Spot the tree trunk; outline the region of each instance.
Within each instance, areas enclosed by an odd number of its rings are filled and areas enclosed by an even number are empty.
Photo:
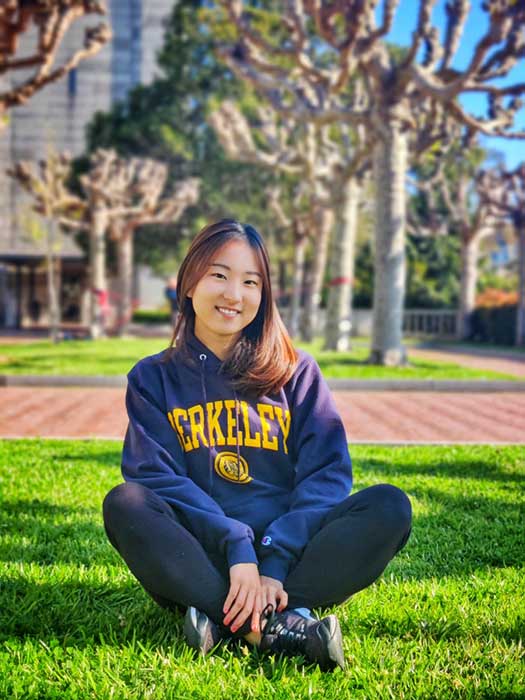
[[[316,233],[312,238],[315,250],[311,282],[307,289],[304,312],[302,322],[302,337],[307,342],[311,342],[318,331],[319,321],[319,312],[327,258],[329,240],[334,218],[332,210],[316,208],[313,219]]]
[[[475,234],[470,236],[466,236],[462,238],[461,247],[461,280],[459,313],[457,331],[457,337],[461,340],[470,338],[472,328],[472,314],[474,310],[476,293],[478,270],[479,240],[479,236]]]
[[[516,323],[516,345],[520,346],[525,345],[525,220],[519,226],[517,231],[518,247],[518,297]]]
[[[374,151],[374,170],[376,198],[375,251],[374,257],[373,334],[371,351],[369,362],[373,364],[386,365],[399,365],[405,362],[405,353],[402,344],[402,322],[405,285],[405,212],[406,208],[405,185],[407,162],[407,136],[396,119],[385,120],[383,138],[378,138]]]
[[[91,279],[91,304],[90,337],[96,339],[104,336],[106,329],[106,319],[109,308],[109,303],[105,265],[106,249],[106,233],[108,222],[107,212],[103,206],[96,205],[93,209],[93,219],[90,234],[90,257]]]
[[[299,330],[299,326],[301,307],[302,288],[303,286],[305,261],[305,251],[307,238],[304,234],[296,232],[294,244],[293,278],[292,285],[292,291],[288,321],[288,328],[291,338],[297,337]]]
[[[49,334],[53,343],[57,343],[60,338],[60,327],[61,313],[59,296],[58,292],[57,277],[58,272],[56,262],[55,250],[56,240],[56,223],[50,216],[47,220],[48,229],[46,259],[47,257],[47,282],[48,296],[49,318]]]
[[[335,236],[332,247],[330,266],[330,284],[327,308],[327,320],[325,334],[325,349],[343,351],[349,349],[350,345],[351,325],[352,292],[355,258],[355,246],[360,186],[356,178],[352,177],[345,182],[342,195],[342,201],[340,214],[336,223]]]
[[[133,269],[133,232],[128,229],[124,229],[118,241],[118,266],[119,288],[118,320],[117,329],[118,335],[122,336],[126,333],[131,319],[133,310],[132,305]]]

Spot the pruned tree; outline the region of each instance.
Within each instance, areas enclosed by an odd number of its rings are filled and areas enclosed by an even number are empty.
[[[478,180],[482,189],[482,196],[485,202],[495,216],[506,218],[512,222],[516,236],[518,253],[518,299],[516,321],[516,345],[525,345],[525,161],[511,171],[501,167],[480,172]]]
[[[302,192],[300,186],[295,187],[292,197],[288,198],[289,206],[289,211],[284,203],[283,188],[278,185],[267,189],[268,204],[270,211],[274,214],[277,225],[288,231],[292,231],[293,247],[293,261],[292,290],[290,298],[287,323],[289,332],[292,337],[299,335],[301,311],[302,293],[305,284],[305,266],[306,248],[310,233],[309,225],[311,224],[309,213],[305,214],[301,207]]]
[[[49,316],[49,328],[50,336],[55,343],[59,340],[61,316],[56,269],[56,247],[58,237],[57,222],[62,219],[77,215],[82,212],[84,206],[80,198],[70,192],[67,186],[67,180],[70,174],[71,158],[68,153],[58,153],[51,151],[46,159],[40,160],[37,165],[26,162],[17,162],[7,172],[28,194],[33,200],[32,209],[45,220],[47,229],[46,243],[47,281]]]
[[[326,3],[309,0],[284,1],[280,27],[287,35],[274,42],[257,29],[257,13],[240,0],[219,0],[237,31],[236,43],[220,47],[221,56],[239,76],[248,81],[282,114],[310,123],[324,124],[334,122],[364,125],[373,135],[375,145],[373,151],[376,200],[374,318],[370,361],[382,364],[397,364],[403,361],[402,320],[405,280],[406,177],[410,141],[414,150],[421,153],[443,135],[445,114],[476,132],[524,139],[525,133],[513,131],[514,118],[521,105],[519,98],[525,91],[525,83],[514,83],[504,86],[494,81],[507,75],[524,53],[525,4],[506,0],[483,3],[487,27],[475,45],[465,68],[459,70],[453,64],[471,6],[469,0],[450,0],[446,5],[445,31],[442,38],[431,20],[435,0],[418,0],[416,27],[409,46],[394,51],[385,40],[392,27],[398,3],[394,0],[384,0],[378,24],[377,1],[348,0]],[[483,117],[469,114],[460,101],[462,95],[476,92],[487,96],[487,109]],[[366,90],[358,95],[347,89],[354,75],[362,76]]]
[[[231,158],[247,163],[256,163],[270,169],[275,173],[298,175],[291,200],[295,205],[288,222],[291,227],[301,219],[301,225],[295,227],[294,243],[300,246],[302,254],[296,257],[294,262],[301,267],[294,269],[294,285],[293,300],[297,299],[303,284],[304,246],[309,238],[314,243],[316,251],[314,270],[308,292],[305,313],[303,317],[302,329],[305,340],[312,340],[316,322],[331,225],[331,215],[327,210],[327,193],[323,177],[325,165],[319,136],[314,127],[295,124],[292,119],[281,119],[273,109],[259,105],[256,120],[250,123],[239,107],[231,101],[226,101],[210,114],[209,119],[225,151]],[[291,306],[290,330],[293,336],[298,332],[298,309],[294,302]],[[271,189],[272,208],[276,211],[276,189]],[[278,219],[282,225],[286,217],[280,212]]]
[[[2,0],[0,7],[0,76],[12,77],[17,71],[30,71],[19,83],[9,80],[6,86],[0,87],[0,128],[5,121],[5,115],[8,109],[14,106],[25,104],[34,93],[50,83],[58,80],[75,67],[83,60],[97,53],[111,37],[109,25],[105,23],[86,29],[84,35],[84,46],[78,49],[61,63],[57,61],[57,54],[65,35],[73,23],[84,16],[95,14],[102,15],[106,14],[104,0]],[[28,55],[19,55],[21,35],[33,27],[36,31],[36,39]]]
[[[97,338],[105,334],[109,309],[109,296],[106,269],[106,248],[107,236],[110,230],[118,245],[119,275],[119,315],[124,331],[131,314],[131,282],[132,278],[133,234],[138,226],[147,224],[174,223],[188,206],[198,200],[199,182],[191,178],[181,182],[172,195],[168,195],[161,199],[167,176],[167,168],[160,163],[146,159],[123,159],[112,149],[97,149],[91,159],[91,170],[79,178],[85,194],[83,217],[82,221],[61,220],[63,224],[71,228],[88,232],[90,240],[91,316],[90,325],[90,337]]]
[[[277,172],[299,176],[291,201],[296,203],[289,215],[284,214],[276,189],[272,190],[271,206],[281,222],[287,221],[293,231],[295,255],[294,284],[289,323],[292,334],[297,333],[300,291],[303,284],[304,247],[308,238],[312,241],[315,251],[312,274],[307,294],[302,326],[304,339],[311,341],[318,326],[318,312],[327,261],[329,237],[333,228],[334,210],[341,208],[345,214],[357,210],[360,180],[365,170],[366,150],[361,140],[359,148],[348,148],[349,136],[345,125],[341,126],[339,143],[331,136],[329,127],[297,123],[293,119],[280,117],[272,108],[259,106],[257,120],[251,124],[235,103],[226,100],[210,116],[210,120],[227,154],[234,159],[260,164]],[[353,260],[356,222],[355,216],[347,215],[339,218],[333,248],[335,252],[331,262],[332,278],[340,282],[331,289],[331,300],[327,340],[329,347],[341,347],[340,333],[349,342],[351,296],[345,293],[351,286],[352,269],[348,275],[343,276],[339,254],[344,247],[348,254],[346,260]],[[347,148],[340,148],[346,142]]]
[[[117,332],[121,335],[125,334],[133,311],[132,291],[133,269],[133,248],[134,234],[139,227],[149,225],[171,225],[177,222],[188,207],[195,204],[199,199],[200,181],[196,178],[188,178],[177,183],[173,193],[163,198],[168,172],[167,166],[151,159],[134,158],[129,161],[120,160],[122,170],[126,177],[118,180],[121,188],[120,205],[111,218],[109,226],[110,235],[117,244],[118,256],[118,275]]]
[[[409,210],[407,220],[408,230],[415,235],[448,235],[455,234],[459,237],[461,254],[460,293],[456,333],[459,340],[469,338],[471,334],[471,317],[475,308],[478,273],[479,250],[482,239],[494,233],[499,218],[485,199],[486,184],[478,176],[480,166],[485,156],[470,129],[462,130],[452,122],[449,126],[449,143],[443,143],[437,153],[433,153],[431,157],[433,164],[432,172],[411,181],[425,197],[424,214],[417,216]]]

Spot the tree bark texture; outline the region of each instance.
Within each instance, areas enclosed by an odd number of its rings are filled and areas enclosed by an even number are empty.
[[[133,277],[133,235],[132,231],[124,230],[118,241],[118,267],[119,289],[118,312],[118,334],[123,335],[127,332],[133,311],[132,297]]]
[[[325,349],[344,351],[350,348],[352,298],[355,258],[355,246],[357,227],[358,208],[361,188],[357,179],[353,177],[346,180],[343,187],[341,210],[336,214],[337,218],[334,233],[334,238],[331,251],[330,268],[330,284],[327,308],[327,318],[325,334]]]
[[[59,287],[59,262],[56,257],[54,249],[56,242],[56,222],[51,218],[47,219],[48,228],[46,261],[47,263],[47,280],[49,313],[49,333],[53,343],[59,342],[61,314],[59,295],[58,291]]]
[[[405,186],[407,163],[408,138],[396,119],[389,121],[385,120],[382,137],[378,138],[374,151],[374,173],[376,192],[376,209],[374,265],[373,334],[371,352],[369,360],[372,364],[387,365],[400,365],[406,360],[402,342],[402,321],[405,286],[405,219],[406,215]]]
[[[461,253],[461,269],[459,317],[458,322],[457,335],[460,340],[469,338],[471,331],[471,320],[472,314],[475,308],[475,302],[478,272],[479,240],[479,236],[475,235],[462,238]]]
[[[319,322],[319,314],[324,276],[326,268],[329,241],[334,219],[333,212],[327,209],[317,208],[312,218],[315,231],[311,232],[311,237],[314,249],[313,267],[311,278],[311,282],[306,291],[305,306],[303,315],[302,336],[306,342],[311,342],[318,330]]]
[[[91,279],[91,307],[90,334],[91,338],[96,339],[104,336],[106,329],[106,321],[109,305],[105,263],[106,243],[106,233],[108,225],[108,214],[104,206],[95,205],[93,210],[92,227],[90,233],[90,257]]]
[[[300,319],[302,290],[304,277],[305,259],[305,251],[307,240],[306,236],[301,234],[295,237],[293,269],[292,293],[290,303],[290,308],[288,324],[288,328],[291,338],[298,337]]]

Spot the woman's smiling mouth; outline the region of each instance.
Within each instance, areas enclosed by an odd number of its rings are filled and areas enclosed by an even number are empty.
[[[229,317],[233,317],[239,314],[241,312],[239,311],[234,309],[230,309],[226,307],[216,307],[217,310],[222,314]]]

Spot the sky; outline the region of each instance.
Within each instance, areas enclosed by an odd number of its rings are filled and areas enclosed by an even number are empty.
[[[477,42],[483,35],[488,25],[486,13],[481,9],[482,0],[471,0],[471,9],[457,53],[452,63],[453,67],[462,68],[467,65]],[[388,36],[388,40],[401,45],[407,45],[415,28],[417,21],[418,0],[400,0],[391,32]],[[480,141],[485,148],[501,151],[504,155],[507,168],[512,169],[525,159],[525,140],[520,140],[481,136]],[[486,109],[486,96],[472,93],[461,98],[462,105],[474,115],[484,114]],[[525,83],[525,57],[522,57],[507,77],[498,81],[501,84]],[[445,0],[437,0],[432,16],[433,24],[444,32],[445,24]],[[518,113],[515,123],[521,131],[525,131],[525,106]],[[525,0],[517,0],[517,2],[525,2]]]

